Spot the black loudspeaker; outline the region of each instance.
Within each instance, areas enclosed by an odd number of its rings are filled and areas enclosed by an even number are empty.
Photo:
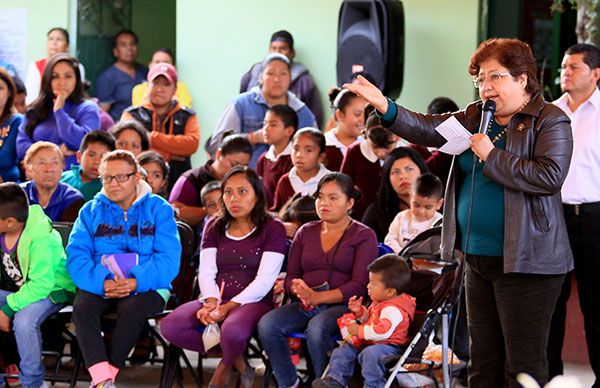
[[[350,81],[353,73],[363,72],[371,76],[379,88],[390,98],[395,99],[400,95],[403,82],[404,58],[404,10],[400,0],[344,0],[340,8],[338,30],[337,69],[337,81],[339,86]]]

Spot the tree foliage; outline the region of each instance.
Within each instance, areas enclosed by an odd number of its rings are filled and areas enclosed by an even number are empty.
[[[565,7],[565,3],[577,10],[577,19],[576,32],[578,43],[586,43],[593,44],[600,47],[599,21],[600,4],[600,0],[553,0],[553,3],[551,7],[552,11],[559,12],[564,12]]]

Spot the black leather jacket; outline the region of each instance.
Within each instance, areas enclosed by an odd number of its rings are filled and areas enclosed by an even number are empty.
[[[544,101],[541,95],[535,94],[526,107],[513,116],[508,126],[505,150],[494,148],[489,155],[483,170],[484,175],[504,187],[505,221],[503,256],[505,273],[563,274],[573,269],[573,260],[563,215],[560,189],[566,177],[571,159],[573,142],[570,121],[561,109]],[[434,115],[418,114],[397,106],[398,111],[394,122],[388,126],[390,130],[408,141],[421,145],[441,147],[445,140],[434,128],[452,114]],[[454,158],[446,189],[442,236],[442,257],[448,260],[453,257],[453,249],[460,249],[460,240],[458,235],[456,211],[457,195],[456,191],[463,177]],[[465,110],[452,113],[464,127],[473,132],[478,131],[482,102],[478,101],[467,106]]]

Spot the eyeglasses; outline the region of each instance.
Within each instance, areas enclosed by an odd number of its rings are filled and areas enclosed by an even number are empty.
[[[129,180],[130,177],[136,174],[136,172],[133,172],[129,174],[120,174],[113,176],[108,175],[102,176],[99,177],[99,178],[103,184],[109,184],[114,180],[119,183],[123,183]]]
[[[501,73],[499,72],[493,72],[486,76],[484,75],[480,75],[474,78],[473,79],[473,83],[476,89],[477,88],[481,88],[484,83],[486,79],[489,79],[491,83],[495,83],[499,81],[502,77],[510,76],[511,74],[508,72]]]

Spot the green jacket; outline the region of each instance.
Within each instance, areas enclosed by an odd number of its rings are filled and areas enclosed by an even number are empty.
[[[29,210],[29,215],[18,243],[17,256],[23,277],[25,281],[18,291],[7,296],[7,303],[0,308],[7,316],[11,317],[20,310],[33,303],[48,297],[55,303],[65,303],[71,301],[75,291],[75,285],[66,270],[66,257],[65,252],[60,234],[52,228],[52,224],[39,205],[30,205]]]

